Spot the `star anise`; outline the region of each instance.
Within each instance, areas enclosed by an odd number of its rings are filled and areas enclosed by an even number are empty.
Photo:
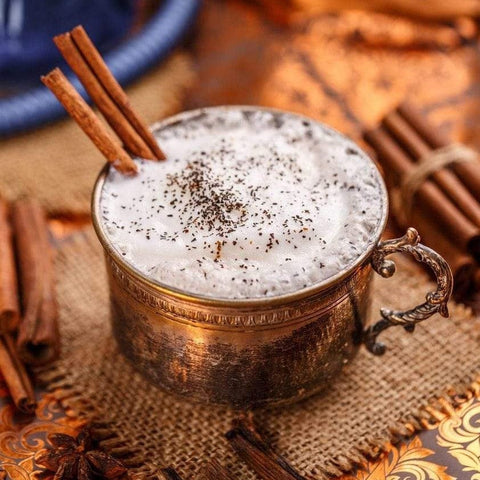
[[[96,448],[89,428],[85,427],[76,438],[66,434],[58,433],[49,435],[48,439],[51,446],[38,452],[35,457],[36,463],[48,472],[54,473],[53,480],[83,480],[124,479],[128,478],[127,468],[119,461],[102,451]]]

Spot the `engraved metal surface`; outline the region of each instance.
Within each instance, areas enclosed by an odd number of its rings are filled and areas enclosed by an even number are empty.
[[[385,228],[388,215],[388,198],[385,184],[379,172],[377,177],[378,187],[383,198],[382,211],[378,222],[371,234],[370,241],[365,249],[352,264],[323,281],[293,292],[271,297],[239,299],[213,298],[195,294],[175,288],[149,278],[133,266],[127,263],[113,245],[105,232],[101,222],[100,201],[103,185],[110,167],[106,165],[97,178],[92,197],[92,220],[97,235],[110,261],[112,268],[121,264],[121,269],[116,271],[118,275],[125,275],[125,282],[130,282],[132,288],[136,288],[133,279],[142,278],[145,288],[136,294],[145,296],[145,301],[163,305],[159,308],[166,309],[173,308],[175,312],[193,321],[198,317],[200,322],[223,326],[234,325],[257,326],[281,323],[297,316],[294,311],[281,309],[285,304],[317,298],[343,281],[369,258],[376,246]],[[197,109],[177,114],[153,125],[151,130],[155,131],[180,122],[185,122],[203,113],[205,109]],[[231,106],[209,107],[220,111],[261,111],[279,112],[275,109],[255,106]],[[251,311],[253,306],[263,311],[261,316],[255,314],[249,317],[244,316],[244,311]],[[207,306],[207,313],[199,314],[193,306],[195,305],[201,310]],[[232,313],[236,311],[238,315],[225,315],[226,312]],[[183,313],[179,310],[183,308],[187,308]],[[313,119],[305,117],[310,123]]]
[[[436,313],[448,318],[447,303],[452,293],[453,283],[452,273],[449,266],[445,260],[433,250],[419,243],[421,238],[415,228],[409,228],[404,236],[397,239],[389,240],[380,243],[373,253],[371,262],[374,270],[385,278],[391,277],[395,271],[395,262],[385,259],[388,255],[400,252],[409,253],[418,261],[426,264],[432,269],[436,276],[437,288],[434,292],[427,293],[425,302],[409,310],[403,311],[398,311],[382,308],[380,312],[383,318],[365,330],[364,342],[369,351],[377,355],[382,355],[386,349],[385,345],[377,340],[378,335],[390,326],[401,325],[409,332],[413,332],[416,324],[429,318]]]
[[[236,307],[234,300],[229,306],[222,302],[219,306],[212,302],[205,307],[200,304],[191,302],[188,297],[184,299],[170,296],[161,291],[157,290],[148,283],[141,281],[141,277],[133,275],[131,271],[123,266],[119,266],[111,256],[106,256],[107,265],[113,276],[117,278],[121,289],[136,299],[138,303],[151,307],[155,312],[179,321],[191,322],[203,325],[207,324],[220,327],[258,327],[279,324],[301,318],[305,319],[307,309],[304,305],[315,304],[315,311],[317,316],[322,314],[322,308],[319,308],[318,299],[325,296],[329,298],[329,290],[302,300],[302,307],[299,302],[286,302],[280,306],[258,305],[254,302],[243,304],[243,308]],[[332,302],[339,303],[351,294],[346,288],[338,290],[338,294]],[[328,310],[333,305],[327,304],[323,310]]]
[[[377,334],[395,322],[405,322],[408,329],[415,319],[432,314],[433,310],[446,312],[445,302],[451,291],[451,278],[439,276],[439,282],[444,282],[443,289],[429,295],[425,304],[405,313],[382,310],[385,319],[363,333],[370,299],[372,266],[385,275],[393,274],[392,262],[384,261],[385,256],[396,251],[406,251],[438,270],[445,270],[444,261],[429,249],[418,244],[412,231],[400,240],[378,244],[386,224],[388,203],[385,186],[379,174],[379,182],[384,198],[382,217],[372,235],[371,242],[354,263],[325,281],[292,293],[271,297],[248,299],[226,299],[205,297],[176,289],[152,280],[127,263],[111,244],[100,223],[100,201],[102,186],[108,171],[105,167],[97,179],[92,199],[92,216],[95,229],[105,252],[111,295],[111,318],[114,334],[123,353],[144,376],[166,391],[207,403],[224,404],[237,408],[245,408],[295,401],[325,388],[352,359],[363,339],[371,350],[382,348],[375,341]],[[186,120],[202,110],[182,113],[157,124],[155,128]],[[218,107],[225,109],[258,107]]]
[[[151,301],[153,293],[141,278],[133,278],[108,257],[107,264],[111,295],[111,318],[114,334],[122,351],[135,367],[154,383],[167,391],[207,403],[225,404],[238,408],[296,401],[326,387],[353,357],[358,349],[368,309],[371,267],[368,260],[345,281],[319,296],[289,303],[275,308],[253,306],[240,312],[237,308],[216,310],[214,306],[197,305],[174,298],[170,303]],[[212,315],[222,315],[221,325],[208,322]],[[266,318],[271,318],[271,324],[264,324]]]

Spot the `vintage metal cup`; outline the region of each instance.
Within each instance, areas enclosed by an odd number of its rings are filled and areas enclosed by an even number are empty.
[[[101,225],[99,202],[108,167],[105,167],[98,178],[93,193],[92,212],[95,229],[105,252],[110,288],[111,316],[113,331],[122,352],[144,376],[166,391],[206,403],[224,404],[237,408],[246,408],[299,400],[327,387],[353,357],[362,343],[374,354],[381,355],[386,347],[377,340],[378,335],[390,326],[398,325],[411,333],[416,324],[437,313],[448,317],[447,303],[452,291],[452,276],[448,263],[434,251],[420,243],[417,231],[410,227],[404,237],[380,242],[387,218],[387,193],[379,172],[379,180],[385,201],[380,224],[369,246],[349,268],[322,282],[292,293],[257,299],[216,299],[194,295],[151,280],[127,263],[110,243]],[[427,264],[437,276],[437,290],[427,294],[425,302],[407,311],[381,310],[381,319],[366,329],[372,271],[389,278],[395,271],[395,264],[385,257],[397,252],[410,253],[417,261]],[[175,122],[184,122],[197,112],[184,112],[157,124],[154,129],[160,129]],[[251,109],[258,107],[216,107]]]

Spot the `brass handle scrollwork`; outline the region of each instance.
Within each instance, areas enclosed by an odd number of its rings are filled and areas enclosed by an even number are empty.
[[[448,317],[447,303],[451,295],[453,286],[453,278],[449,265],[441,256],[431,249],[419,243],[420,237],[415,229],[409,228],[404,236],[400,238],[381,242],[373,252],[371,261],[373,269],[383,277],[387,278],[392,276],[395,272],[396,267],[394,262],[386,259],[388,255],[399,252],[409,253],[418,261],[426,264],[434,271],[437,282],[437,291],[427,293],[425,302],[407,311],[395,311],[383,308],[379,311],[383,318],[365,330],[363,340],[368,350],[376,355],[382,355],[386,350],[385,344],[376,341],[379,334],[391,326],[398,325],[402,326],[409,332],[413,332],[415,325],[420,322],[427,319],[437,312],[443,316]]]

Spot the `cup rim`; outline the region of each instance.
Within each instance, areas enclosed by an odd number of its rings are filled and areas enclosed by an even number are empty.
[[[377,178],[383,199],[381,217],[376,228],[376,233],[362,254],[346,268],[320,282],[315,283],[304,288],[274,296],[243,298],[212,297],[182,290],[149,278],[137,268],[126,261],[114,247],[104,231],[100,220],[101,216],[99,211],[102,188],[111,165],[107,162],[99,173],[95,182],[91,199],[91,211],[93,225],[97,236],[104,250],[114,261],[131,275],[150,287],[166,295],[182,300],[203,305],[231,307],[273,306],[310,297],[333,287],[338,284],[356,270],[370,255],[378,243],[385,228],[388,216],[388,194],[384,180],[376,164],[370,156],[354,142],[356,146],[372,163],[377,174]],[[151,125],[151,131],[155,131],[178,122],[184,121],[206,111],[217,110],[238,110],[263,111],[293,115],[308,121],[318,123],[331,132],[347,140],[352,141],[345,135],[333,128],[315,119],[291,111],[267,107],[247,105],[227,105],[198,108],[181,112]]]

